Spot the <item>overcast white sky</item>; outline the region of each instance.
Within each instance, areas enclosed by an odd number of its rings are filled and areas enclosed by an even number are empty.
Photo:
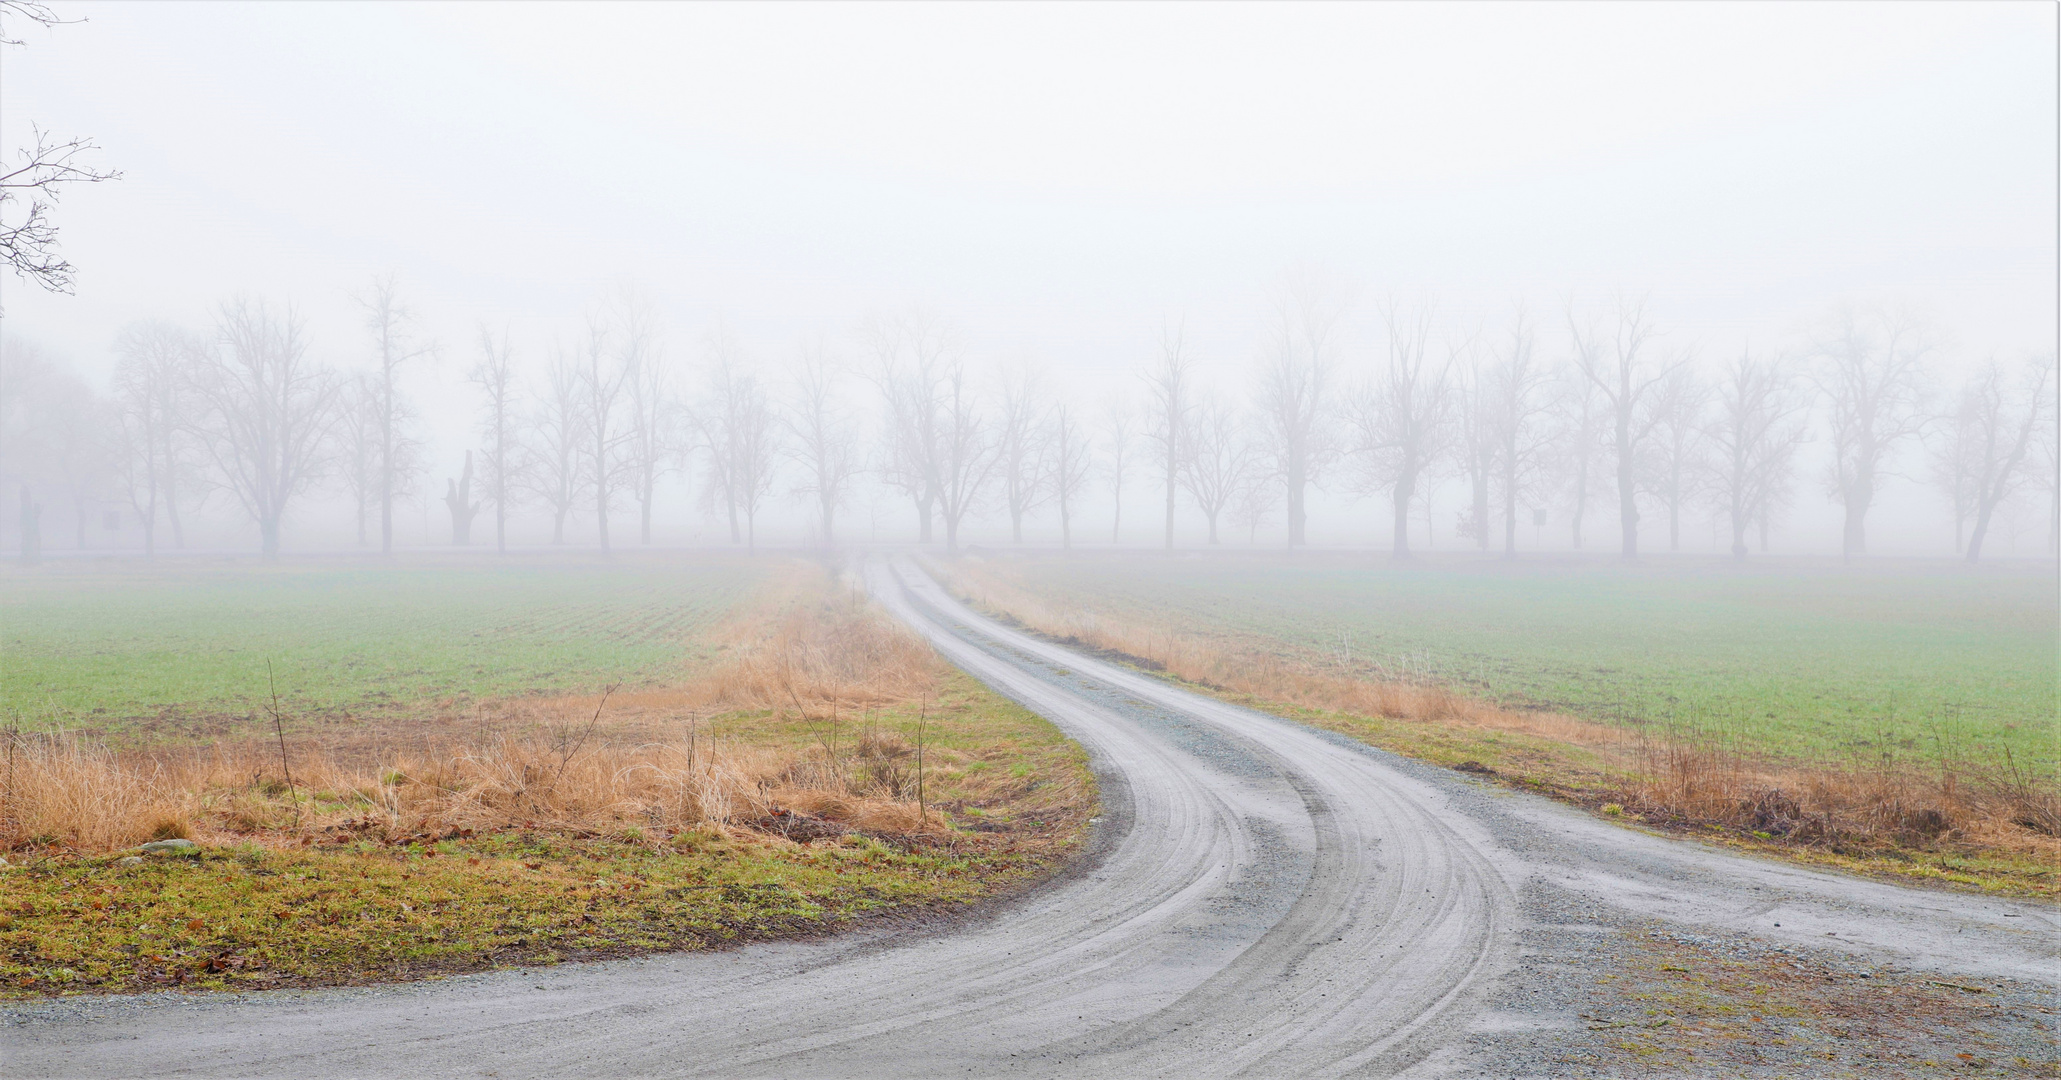
[[[841,347],[867,312],[919,305],[958,323],[970,355],[1048,365],[1082,389],[1148,359],[1165,320],[1185,320],[1205,360],[1228,374],[1252,359],[1282,274],[1313,266],[1372,295],[1428,292],[1449,310],[1495,320],[1521,299],[1544,314],[1621,291],[1649,296],[1673,343],[1724,353],[1746,340],[1777,343],[1843,300],[1907,302],[1928,310],[1964,356],[2054,349],[2056,314],[2056,6],[2042,3],[1172,5],[57,4],[87,23],[37,31],[0,58],[0,136],[18,146],[28,124],[97,138],[125,179],[67,196],[60,209],[66,255],[79,267],[77,296],[48,296],[8,279],[5,328],[99,371],[118,327],[141,316],[203,324],[214,301],[241,290],[300,304],[326,356],[352,366],[366,351],[348,295],[393,269],[449,357],[418,389],[458,385],[477,321],[509,322],[532,353],[619,282],[635,282],[668,312],[673,352],[688,359],[719,314],[760,355],[781,360],[811,336]]]

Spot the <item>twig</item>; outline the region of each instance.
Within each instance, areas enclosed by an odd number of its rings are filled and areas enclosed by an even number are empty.
[[[294,783],[291,776],[280,711],[272,662],[268,657],[267,662],[268,688],[271,698],[271,711],[280,752],[283,772],[294,808],[295,815],[294,826],[297,832],[301,824],[302,813]]]
[[[607,688],[598,702],[593,715],[577,741],[561,755],[561,762],[554,776],[554,786],[569,763],[570,758],[578,753],[598,723],[598,719],[608,699],[621,684],[617,683]]]
[[[927,702],[919,706],[919,723],[917,733],[917,779],[919,810],[919,829],[927,823],[927,810],[925,786],[924,753],[924,740],[927,717]]]

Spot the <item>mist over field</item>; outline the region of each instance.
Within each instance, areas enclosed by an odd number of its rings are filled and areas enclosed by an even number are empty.
[[[7,11],[0,133],[10,151],[86,139],[46,187],[10,188],[4,223],[53,229],[4,282],[0,543],[15,552],[337,552],[420,548],[932,545],[1425,550],[2052,558],[2055,541],[2055,75],[2053,10],[2039,6],[1288,6],[1282,7],[77,5]]]
[[[2057,8],[2027,3],[136,3],[0,0],[0,943],[0,1054],[9,1075],[572,1076],[2054,1076],[2061,953],[2061,437],[2057,437]]]

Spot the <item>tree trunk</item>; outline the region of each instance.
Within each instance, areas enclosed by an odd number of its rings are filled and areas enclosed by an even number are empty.
[[[1504,478],[1504,503],[1503,508],[1504,526],[1504,559],[1516,559],[1515,539],[1517,531],[1514,469],[1506,467]]]
[[[1490,494],[1487,471],[1485,467],[1474,481],[1472,507],[1475,518],[1475,527],[1478,550],[1486,552],[1491,544],[1489,517]]]
[[[1408,559],[1411,555],[1408,538],[1409,505],[1414,493],[1414,476],[1407,471],[1398,480],[1392,493],[1392,557],[1396,559]]]
[[[1843,559],[1849,562],[1866,551],[1865,528],[1865,519],[1872,497],[1872,483],[1864,480],[1856,483],[1844,501],[1845,512],[1842,541]]]
[[[1627,561],[1638,557],[1638,518],[1634,474],[1634,465],[1630,451],[1628,421],[1621,421],[1619,427],[1617,472],[1622,536],[1621,557]]]
[[[1166,490],[1165,551],[1171,553],[1174,549],[1174,535],[1176,500],[1176,481],[1175,468],[1170,458],[1165,479]]]
[[[644,546],[651,545],[651,524],[653,493],[651,480],[647,479],[640,494],[640,543]]]
[[[268,562],[277,562],[280,550],[280,525],[277,513],[265,515],[261,519],[261,550],[263,559]]]
[[[1218,529],[1218,513],[1209,513],[1208,518],[1208,545],[1213,546],[1219,546]]]
[[[919,542],[925,545],[932,544],[934,535],[933,524],[933,504],[934,496],[927,494],[916,500],[920,520]]]
[[[505,494],[496,494],[496,538],[497,554],[505,555],[506,551],[505,536]],[[501,472],[497,467],[497,473]]]
[[[1071,549],[1070,536],[1070,515],[1068,501],[1062,496],[1059,502],[1059,506],[1062,528],[1062,549],[1067,551]]]
[[[563,534],[566,512],[564,508],[554,510],[554,524],[553,545],[560,545],[564,543]]]
[[[1012,541],[1015,546],[1021,546],[1023,542],[1022,537],[1022,512],[1012,508],[1011,514],[1012,520]]]
[[[1286,482],[1286,508],[1288,523],[1288,543],[1291,548],[1302,546],[1306,544],[1305,479],[1300,461],[1291,463]]]
[[[822,543],[825,548],[834,547],[834,536],[833,532],[835,504],[834,497],[826,493],[821,496],[822,536]]]

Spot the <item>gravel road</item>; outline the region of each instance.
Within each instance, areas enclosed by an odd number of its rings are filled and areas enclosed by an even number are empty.
[[[956,664],[1048,718],[1091,749],[1107,807],[1080,866],[1055,882],[948,929],[880,929],[822,941],[472,976],[433,983],[321,991],[67,999],[9,1007],[0,1055],[6,1076],[276,1075],[1099,1076],[1632,1076],[1648,1069],[1718,1075],[1897,1075],[1982,1064],[2038,1072],[2054,1059],[2057,915],[2051,907],[1891,886],[1747,858],[1598,821],[1580,812],[1202,696],[1007,629],[964,608],[909,562],[869,566],[870,590]],[[1922,1018],[1815,1038],[1809,1020],[1756,1005],[1751,1023],[1790,1026],[1709,1046],[1651,1042],[1655,1011],[1630,1002],[1681,1002],[1669,979],[1698,978],[1744,977],[1778,971],[1805,1014],[1856,985],[1854,1009],[1892,993],[1964,995],[1981,1010],[1913,1028]],[[1955,1036],[1974,1049],[1957,1057],[1933,1044]],[[1678,1031],[1719,1032],[1729,1011],[1703,1025]]]

